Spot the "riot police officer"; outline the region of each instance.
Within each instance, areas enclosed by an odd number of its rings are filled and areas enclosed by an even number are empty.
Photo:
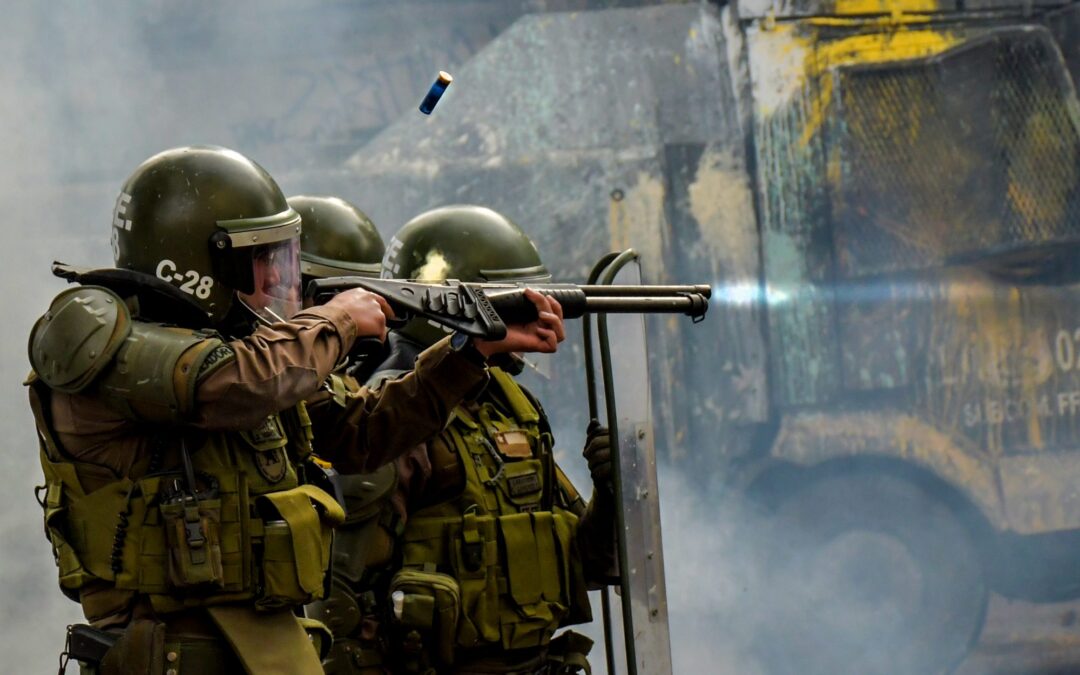
[[[333,567],[331,596],[308,607],[309,615],[325,620],[336,636],[330,657],[323,662],[327,673],[572,673],[587,668],[588,639],[568,631],[553,640],[557,628],[592,620],[586,590],[610,577],[614,554],[614,502],[610,485],[609,441],[605,428],[591,426],[585,452],[596,485],[588,507],[553,461],[551,428],[538,401],[515,382],[516,360],[507,359],[489,369],[488,385],[476,396],[457,405],[448,427],[440,435],[372,475],[345,476],[347,523],[339,533]],[[455,205],[429,211],[407,223],[390,242],[383,264],[385,276],[433,281],[449,278],[471,281],[549,281],[549,276],[533,243],[510,220],[487,208]],[[391,355],[372,379],[374,386],[388,386],[413,368],[421,349],[446,337],[441,327],[420,319],[389,335]]]
[[[288,198],[288,204],[301,216],[302,224],[300,259],[304,285],[312,279],[339,276],[361,276],[379,278],[382,258],[385,251],[384,243],[375,225],[364,212],[344,199],[328,196],[297,195]]]
[[[60,266],[57,272],[80,284],[61,292],[32,329],[29,348],[33,372],[28,382],[46,483],[40,497],[63,592],[79,602],[103,643],[115,642],[95,669],[102,673],[321,673],[319,660],[291,609],[322,595],[332,529],[344,516],[335,500],[309,482],[312,423],[303,404],[358,336],[383,337],[389,306],[374,294],[352,291],[299,315],[299,218],[265,170],[238,153],[219,147],[184,147],[157,154],[138,167],[120,191],[112,223],[115,269],[84,271]],[[490,354],[520,347],[552,351],[561,325],[541,302],[541,319],[500,343],[476,342],[457,350],[446,341],[423,354],[413,377],[375,393],[360,391],[326,431],[341,465],[359,470],[371,469],[441,429],[451,409],[485,380],[483,361]]]

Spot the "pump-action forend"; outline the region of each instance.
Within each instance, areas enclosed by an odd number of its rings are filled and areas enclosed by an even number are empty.
[[[448,280],[438,284],[350,276],[313,279],[306,288],[306,295],[318,304],[345,290],[361,288],[380,295],[388,301],[400,322],[421,316],[466,334],[488,340],[502,339],[506,334],[506,324],[526,323],[537,318],[535,306],[523,295],[526,287],[556,299],[562,306],[564,319],[580,318],[587,313],[682,313],[700,322],[707,310],[712,287],[705,285],[583,285],[555,283],[479,283]]]

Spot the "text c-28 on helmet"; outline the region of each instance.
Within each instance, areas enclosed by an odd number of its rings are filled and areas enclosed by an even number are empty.
[[[299,248],[301,217],[289,205],[280,188],[265,169],[236,151],[216,146],[186,146],[163,151],[142,162],[125,182],[116,201],[112,225],[112,243],[115,266],[155,276],[180,288],[206,312],[211,324],[222,321],[239,301],[266,320],[288,319],[300,306]]]

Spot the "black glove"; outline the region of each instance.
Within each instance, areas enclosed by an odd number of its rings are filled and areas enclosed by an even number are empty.
[[[605,486],[609,490],[613,489],[612,482],[611,441],[608,428],[601,425],[597,420],[593,418],[589,423],[583,455],[587,461],[594,485],[598,487]]]

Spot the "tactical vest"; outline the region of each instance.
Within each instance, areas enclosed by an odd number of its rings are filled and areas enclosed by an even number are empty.
[[[345,518],[340,505],[323,490],[300,482],[297,469],[311,452],[311,424],[303,404],[269,418],[257,429],[235,433],[189,433],[178,427],[159,427],[163,435],[154,441],[164,457],[176,458],[181,436],[191,446],[183,448],[191,460],[191,473],[176,463],[154,467],[140,479],[121,478],[87,494],[79,474],[101,476],[102,467],[71,460],[57,443],[48,418],[50,389],[32,376],[30,397],[39,437],[41,462],[46,480],[42,502],[46,530],[59,571],[60,587],[73,600],[81,590],[96,582],[148,597],[155,611],[165,613],[190,607],[252,602],[257,609],[289,608],[322,596],[333,527]]]
[[[399,647],[406,661],[452,664],[466,651],[489,648],[514,650],[546,647],[560,625],[590,619],[588,598],[575,537],[578,517],[561,506],[556,496],[556,469],[552,455],[552,438],[537,408],[509,374],[491,367],[492,384],[478,407],[458,407],[442,437],[454,451],[466,477],[461,496],[411,513],[401,539],[402,568],[389,583],[390,630],[400,636]],[[426,654],[414,660],[408,652],[417,646],[417,636]],[[503,406],[496,405],[494,395],[500,395]]]

